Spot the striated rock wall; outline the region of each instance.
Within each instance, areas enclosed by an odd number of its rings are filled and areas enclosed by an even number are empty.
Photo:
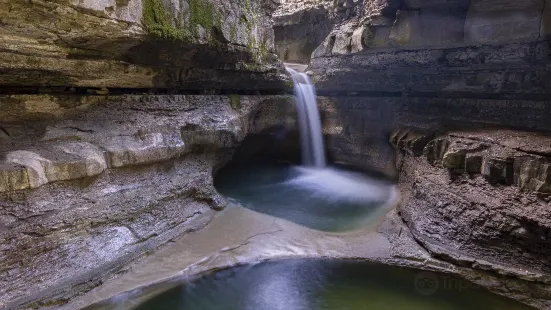
[[[0,31],[0,86],[23,87],[36,86],[51,87],[120,88],[243,89],[282,89],[281,65],[273,54],[273,33],[271,19],[267,17],[276,9],[272,0],[245,0],[234,2],[215,0],[195,0],[177,1],[161,0],[43,1],[17,1],[1,0],[0,5],[0,19],[3,25]]]
[[[274,15],[274,29],[277,54],[282,61],[294,63],[308,63],[312,53],[323,41],[331,31],[334,23],[335,18],[332,8],[332,1],[325,0],[309,1],[285,0]]]
[[[546,281],[551,266],[549,260],[549,242],[550,216],[548,209],[550,188],[549,163],[549,143],[551,136],[537,133],[501,130],[452,131],[442,135],[433,135],[412,130],[395,131],[392,141],[398,152],[398,163],[401,167],[401,186],[404,198],[399,210],[416,239],[435,256],[442,257],[460,264],[494,271],[527,279],[531,281]]]
[[[365,0],[367,1],[314,1],[317,10],[324,9],[332,24],[332,30],[313,52],[307,70],[316,84],[317,90],[323,101],[329,102],[333,122],[340,133],[328,142],[339,156],[360,165],[383,168],[393,161],[387,141],[392,130],[410,125],[444,131],[450,128],[498,126],[539,130],[549,130],[546,102],[551,94],[550,75],[551,45],[546,34],[549,4],[542,0],[531,1],[463,1]],[[312,10],[312,5],[300,5],[292,1],[284,2],[275,23],[276,47],[281,46],[280,35],[289,29],[310,29],[311,23],[295,20],[295,16]],[[285,37],[296,45],[311,37]]]
[[[0,305],[7,307],[55,305],[63,303],[73,296],[100,284],[102,278],[127,262],[181,234],[199,229],[209,222],[215,210],[223,208],[226,204],[213,187],[213,173],[231,158],[233,151],[248,133],[257,129],[250,126],[260,106],[287,102],[288,97],[234,96],[129,95],[125,96],[82,96],[14,95],[0,97],[0,109],[10,112],[0,116],[0,239]]]
[[[251,95],[283,92],[288,87],[282,64],[275,55],[271,15],[280,3],[275,0],[243,0],[237,1],[209,0],[92,0],[18,1],[0,0],[0,182],[0,308],[56,307],[74,296],[96,286],[126,263],[184,233],[202,228],[225,203],[212,186],[213,173],[228,160],[245,136],[256,129],[249,125],[260,107],[287,101],[288,97]]]

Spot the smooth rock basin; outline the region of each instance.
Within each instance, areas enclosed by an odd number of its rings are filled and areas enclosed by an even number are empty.
[[[531,308],[499,296],[491,294],[482,288],[463,280],[443,274],[363,262],[313,259],[291,259],[244,265],[211,273],[191,281],[176,284],[171,288],[134,307],[131,300],[119,300],[117,309],[158,310],[370,310],[456,310],[472,309],[499,310],[503,309],[522,310]]]
[[[397,202],[398,192],[393,184],[383,179],[336,167],[317,168],[297,166],[283,163],[257,163],[246,166],[231,166],[224,169],[220,172],[215,181],[215,185],[218,191],[238,204],[255,211],[285,219],[318,230],[333,232],[339,232],[357,229],[382,216]]]

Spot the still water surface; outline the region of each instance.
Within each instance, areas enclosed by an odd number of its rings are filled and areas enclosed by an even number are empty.
[[[194,281],[180,285],[140,305],[137,309],[142,310],[465,310],[469,309],[476,310],[527,310],[531,308],[490,293],[468,282],[444,275],[419,271],[411,269],[357,262],[312,260],[287,260],[243,266],[216,272]]]
[[[396,203],[398,195],[395,185],[386,180],[336,167],[328,167],[320,168],[295,166],[288,164],[255,164],[247,166],[234,166],[223,169],[215,179],[215,186],[220,193],[232,199],[237,203],[247,208],[266,214],[286,219],[301,225],[324,231],[339,232],[357,229],[382,216]]]

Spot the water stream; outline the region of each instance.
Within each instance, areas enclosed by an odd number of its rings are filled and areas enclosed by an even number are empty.
[[[297,103],[297,108],[301,139],[302,157],[303,165],[321,168],[326,166],[326,162],[320,117],[317,105],[317,101],[315,88],[310,79],[305,73],[301,73],[289,68],[286,69],[291,75],[293,82],[295,95]]]
[[[306,74],[287,68],[293,78],[299,127],[301,140],[302,166],[279,163],[261,164],[232,167],[227,167],[220,172],[215,181],[215,185],[219,192],[243,206],[253,210],[286,219],[318,230],[338,232],[357,229],[381,217],[397,202],[398,194],[395,185],[386,180],[353,171],[349,171],[334,165],[328,165],[326,160],[322,129],[314,85]]]

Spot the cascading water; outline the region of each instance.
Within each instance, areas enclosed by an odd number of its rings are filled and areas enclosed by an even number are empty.
[[[284,163],[260,165],[241,166],[225,169],[218,175],[216,183],[217,189],[235,202],[251,209],[287,219],[316,229],[330,231],[344,231],[360,227],[376,219],[380,219],[397,202],[398,194],[396,187],[386,180],[374,178],[368,175],[344,169],[337,164],[327,165],[320,117],[317,105],[315,88],[306,74],[287,68],[293,79],[301,141],[302,165],[297,166]]]
[[[297,107],[301,140],[302,154],[303,165],[321,168],[326,166],[326,162],[320,117],[317,105],[315,87],[308,76],[304,73],[298,72],[290,68],[286,68],[291,75],[293,81],[295,94],[297,101]]]

